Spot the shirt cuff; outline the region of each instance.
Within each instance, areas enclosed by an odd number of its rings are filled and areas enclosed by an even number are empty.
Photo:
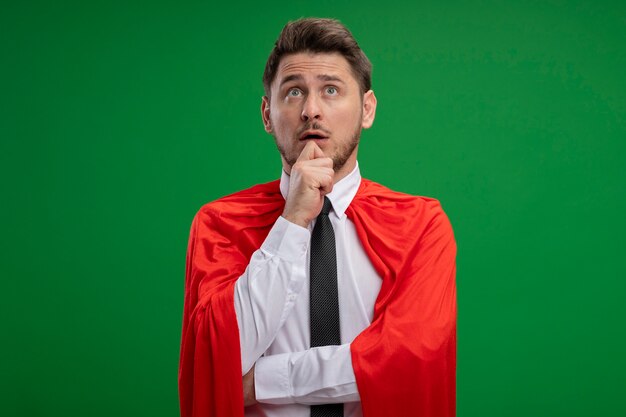
[[[311,234],[308,229],[290,222],[280,215],[262,245],[261,250],[270,254],[274,255],[291,262],[297,262],[306,254],[310,241]]]
[[[289,353],[285,353],[263,357],[259,358],[255,364],[254,377],[256,400],[262,403],[277,404],[288,404],[294,402],[292,398],[289,376]]]

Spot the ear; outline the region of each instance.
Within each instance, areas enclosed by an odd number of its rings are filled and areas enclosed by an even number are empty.
[[[374,90],[370,90],[364,94],[363,99],[363,111],[362,128],[366,129],[371,127],[374,121],[376,112],[377,100],[373,91]]]
[[[265,131],[268,133],[272,133],[272,130],[270,118],[270,106],[269,99],[267,96],[263,96],[262,99],[261,108],[262,118],[264,126]]]

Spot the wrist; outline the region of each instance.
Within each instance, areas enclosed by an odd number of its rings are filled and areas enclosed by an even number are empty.
[[[282,217],[286,219],[288,221],[295,224],[305,228],[309,228],[308,227],[310,223],[310,220],[303,216],[299,216],[295,214],[283,212]]]
[[[256,397],[255,386],[255,380],[254,376],[255,372],[255,367],[254,365],[247,374],[243,376],[243,387],[244,405],[245,407],[253,405],[257,403]]]

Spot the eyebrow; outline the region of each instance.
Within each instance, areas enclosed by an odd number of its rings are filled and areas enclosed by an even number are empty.
[[[331,81],[343,83],[345,82],[340,78],[336,76],[332,75],[325,74],[321,74],[316,76],[317,79],[323,81],[327,81],[325,82]],[[298,74],[287,75],[284,79],[281,80],[280,86],[292,81],[302,81],[303,79],[302,75]]]

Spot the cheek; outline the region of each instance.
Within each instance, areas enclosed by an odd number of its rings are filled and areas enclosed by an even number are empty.
[[[294,127],[283,117],[276,117],[272,119],[272,124],[274,135],[276,138],[282,142],[288,143],[290,142],[289,138],[293,137]]]
[[[340,112],[336,112],[332,120],[337,124],[338,127],[348,130],[352,129],[355,124],[360,123],[361,115],[360,108],[350,107],[351,108],[344,109]]]
[[[294,110],[290,108],[288,109],[281,109],[272,113],[272,122],[275,126],[283,128],[287,128],[294,124],[294,119],[297,123],[298,118],[294,116]]]
[[[286,131],[292,130],[296,128],[300,122],[300,117],[295,116],[293,112],[283,112],[277,116],[274,121],[279,128]]]

